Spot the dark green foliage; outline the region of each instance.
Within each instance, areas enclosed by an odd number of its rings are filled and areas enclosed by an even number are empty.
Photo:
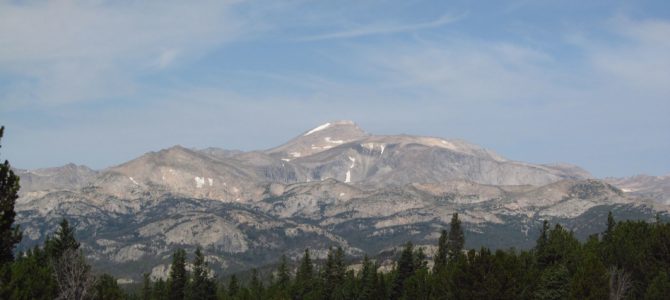
[[[334,249],[330,247],[325,264],[321,274],[322,280],[322,299],[340,299],[343,295],[342,287],[344,283],[346,267],[344,261],[344,252],[341,247]]]
[[[375,295],[377,291],[379,283],[378,284],[377,267],[376,263],[372,262],[366,254],[364,257],[362,269],[359,274],[359,278],[358,279],[360,288],[358,293],[361,300],[366,300],[375,299]]]
[[[173,254],[173,260],[171,265],[168,284],[169,288],[169,299],[174,300],[181,300],[185,299],[187,282],[188,282],[188,274],[185,267],[186,263],[186,254],[185,250],[181,249],[177,249]]]
[[[294,283],[292,289],[292,295],[293,299],[312,299],[318,297],[315,292],[315,287],[314,268],[308,249],[305,249],[305,251],[296,274]]]
[[[192,281],[190,285],[190,299],[197,300],[211,300],[216,299],[216,286],[214,282],[210,277],[209,270],[203,254],[199,246],[195,252],[193,263]]]
[[[434,262],[433,273],[440,273],[446,270],[448,255],[448,234],[446,230],[441,230],[440,236],[438,242],[438,249],[436,255],[435,253]]]
[[[161,278],[155,283],[152,294],[152,299],[159,300],[165,300],[169,299],[169,293],[168,284]]]
[[[50,259],[44,250],[36,246],[17,259],[11,266],[11,281],[5,286],[6,298],[13,299],[52,299],[56,298],[58,293],[57,286],[50,263]]]
[[[557,264],[562,264],[568,267],[570,271],[574,270],[576,266],[579,253],[579,241],[575,238],[573,233],[564,229],[561,225],[556,224],[554,228],[548,232],[547,238],[540,250],[538,247],[537,256],[538,262],[541,267],[548,267]]]
[[[152,288],[151,284],[150,273],[144,273],[143,276],[143,280],[141,292],[140,297],[141,300],[151,300],[152,298]]]
[[[237,279],[236,275],[232,275],[229,280],[229,281],[227,289],[228,295],[230,298],[234,298],[238,296],[240,289],[239,283]]]
[[[63,218],[58,228],[54,237],[49,239],[45,242],[45,247],[51,258],[56,259],[61,257],[66,251],[70,250],[74,251],[78,250],[80,246],[79,242],[75,238],[74,228],[70,227],[69,223],[67,219]]]
[[[646,300],[660,300],[667,299],[670,295],[670,279],[666,271],[660,271],[654,278],[646,290],[644,298]]]
[[[464,248],[465,239],[464,234],[462,227],[461,222],[458,218],[458,213],[454,213],[451,220],[447,244],[449,258],[452,260],[461,254]]]
[[[285,255],[282,255],[280,259],[279,264],[275,273],[276,274],[271,274],[272,276],[271,284],[266,292],[274,299],[289,299],[290,297],[291,279],[287,259]]]
[[[262,282],[259,277],[259,275],[257,269],[253,269],[252,272],[252,276],[251,280],[249,284],[249,288],[250,294],[252,299],[258,300],[263,299],[264,291],[264,287]]]
[[[125,295],[117,283],[115,278],[107,274],[103,274],[97,278],[94,287],[93,300],[118,300],[125,299]]]
[[[562,264],[554,264],[544,270],[541,275],[539,285],[535,293],[537,299],[545,299],[550,300],[557,299],[567,299],[570,291],[569,286],[570,275],[568,269]]]
[[[608,278],[607,269],[604,264],[602,259],[599,255],[601,246],[597,235],[592,235],[581,249],[576,270],[572,275],[571,284],[571,299],[602,299],[607,298],[609,293],[608,286]]]
[[[15,203],[18,198],[18,192],[20,187],[19,182],[19,177],[15,175],[10,166],[9,162],[6,159],[0,166],[0,268],[14,259],[13,252],[15,247],[21,240],[22,236],[20,231],[18,225],[14,225],[16,213],[14,209]],[[0,129],[0,142],[4,132],[4,125]],[[0,284],[7,279],[0,278]]]
[[[408,278],[414,274],[416,268],[415,263],[414,247],[412,243],[408,242],[403,249],[399,258],[395,272],[395,277],[391,288],[391,292],[390,299],[399,299],[403,295],[405,282]]]

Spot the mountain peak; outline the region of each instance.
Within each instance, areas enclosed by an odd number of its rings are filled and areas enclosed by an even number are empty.
[[[333,121],[322,124],[310,130],[303,134],[303,136],[308,136],[314,133],[328,129],[331,129],[337,127],[349,127],[361,132],[363,132],[363,130],[358,127],[354,121],[348,120],[340,120],[336,121]]]
[[[348,120],[339,120],[337,121],[331,121],[317,126],[305,132],[301,135],[278,147],[268,150],[266,153],[279,157],[286,161],[289,161],[295,158],[307,156],[316,153],[365,137],[367,133],[357,126],[355,122]]]

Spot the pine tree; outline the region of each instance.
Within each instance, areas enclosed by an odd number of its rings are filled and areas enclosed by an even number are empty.
[[[322,299],[333,299],[336,293],[340,292],[339,289],[341,289],[344,282],[346,267],[344,263],[344,250],[340,247],[334,250],[331,246],[328,253],[326,262],[322,273],[323,289]]]
[[[249,286],[251,297],[253,299],[258,300],[263,299],[264,291],[263,283],[262,282],[259,277],[259,276],[258,272],[256,268],[252,269],[252,275],[251,280]]]
[[[314,286],[314,269],[313,264],[310,257],[309,250],[305,248],[304,254],[301,260],[295,279],[293,289],[293,299],[305,299],[313,290]]]
[[[581,260],[574,275],[572,276],[571,285],[571,298],[576,299],[604,299],[608,297],[608,285],[607,270],[599,258],[596,251],[590,247],[585,247],[585,248],[581,255]],[[589,244],[593,244],[597,243],[597,238],[589,240]]]
[[[76,240],[74,228],[71,227],[67,219],[63,218],[61,221],[54,237],[46,242],[45,243],[45,247],[52,259],[57,259],[61,257],[65,252],[70,251],[75,251],[79,249],[80,243]]]
[[[169,294],[169,298],[172,300],[181,300],[185,299],[186,290],[186,286],[188,281],[188,275],[185,267],[186,263],[186,254],[185,250],[181,249],[177,249],[173,254],[173,259],[170,271],[168,284],[170,293]]]
[[[271,285],[268,290],[268,294],[270,295],[270,298],[277,299],[286,299],[290,298],[291,286],[291,278],[288,265],[287,259],[285,255],[282,255],[276,270],[275,274],[271,274]]]
[[[606,230],[603,235],[603,240],[607,243],[611,242],[612,238],[612,235],[614,231],[615,225],[616,227],[616,222],[613,217],[611,210],[608,214],[607,221],[607,226]]]
[[[454,213],[451,220],[447,246],[448,246],[448,254],[451,261],[461,254],[464,248],[465,239],[463,230],[461,226],[461,222],[458,218],[458,213]]]
[[[152,299],[159,300],[168,300],[169,298],[168,284],[162,278],[158,278],[160,279],[154,284],[152,295],[153,295]]]
[[[211,280],[207,264],[205,260],[204,256],[200,247],[195,250],[195,255],[193,263],[192,281],[190,287],[191,290],[190,295],[192,300],[212,300],[216,298],[216,288],[215,283]]]
[[[660,271],[653,279],[647,288],[645,293],[644,300],[657,300],[667,299],[670,294],[670,279],[668,275],[665,271]]]
[[[55,279],[53,275],[54,274],[52,266],[49,262],[50,259],[45,251],[36,245],[34,248],[26,252],[25,255],[18,256],[15,262],[11,264],[11,281],[4,287],[7,294],[2,293],[2,299],[56,299],[58,292],[58,287]],[[4,288],[0,284],[0,289]]]
[[[547,264],[546,260],[546,256],[548,240],[549,222],[546,220],[544,220],[542,226],[540,235],[536,241],[535,252],[538,259],[538,263],[541,268],[545,268]]]
[[[436,274],[442,273],[446,269],[448,256],[448,233],[444,228],[441,232],[438,242],[438,249],[436,255],[435,253],[434,262],[433,273]]]
[[[378,283],[377,268],[377,264],[369,259],[369,257],[365,254],[362,265],[362,268],[359,274],[359,278],[360,286],[358,294],[359,294],[359,299],[364,300],[368,300],[375,299],[376,292]]]
[[[14,260],[13,252],[16,245],[21,241],[22,235],[18,225],[14,225],[16,213],[14,209],[20,187],[19,182],[19,177],[14,174],[8,161],[6,159],[3,164],[0,164],[0,267]],[[4,125],[0,129],[0,142],[4,132]]]
[[[233,299],[239,295],[240,289],[239,283],[236,276],[234,274],[230,277],[227,290],[228,292],[228,296]]]
[[[94,300],[121,300],[127,297],[117,283],[116,279],[112,276],[108,274],[103,274],[97,278],[94,287],[94,294],[92,298]]]
[[[411,242],[407,242],[404,247],[397,264],[395,275],[391,289],[390,299],[400,299],[404,292],[404,286],[405,282],[408,278],[414,274],[415,268],[415,262],[414,247]]]
[[[142,300],[151,300],[152,298],[152,288],[150,276],[150,273],[144,273],[143,276],[143,280],[141,294],[140,296]]]
[[[570,278],[568,269],[562,264],[557,264],[545,269],[541,275],[539,285],[535,295],[537,299],[557,300],[562,299],[567,299],[569,295],[569,282]]]

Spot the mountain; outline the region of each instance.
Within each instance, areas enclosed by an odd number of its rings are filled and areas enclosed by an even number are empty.
[[[304,248],[309,247],[317,258],[323,257],[331,244],[341,246],[350,256],[381,253],[410,240],[418,244],[434,244],[440,229],[445,228],[454,212],[458,212],[464,222],[468,247],[488,246],[493,248],[528,247],[533,244],[542,221],[561,222],[582,238],[604,229],[607,212],[613,211],[617,218],[652,219],[659,212],[666,212],[669,207],[644,193],[632,193],[615,180],[599,181],[579,167],[566,164],[533,164],[509,160],[488,149],[460,140],[404,135],[381,136],[367,133],[350,121],[332,121],[316,127],[275,148],[248,152],[215,148],[191,149],[179,146],[145,154],[133,160],[99,171],[73,165],[57,168],[18,172],[22,177],[22,193],[16,207],[24,238],[21,249],[41,243],[63,217],[68,218],[74,226],[90,261],[100,270],[108,272],[127,281],[138,280],[139,273],[150,272],[156,277],[165,276],[172,251],[178,247],[190,250],[202,245],[210,263],[218,273],[228,273],[273,263],[282,252],[293,258],[299,257]],[[645,186],[657,186],[651,178]]]
[[[632,177],[622,178],[606,178],[605,181],[621,189],[623,192],[639,196],[653,199],[660,203],[670,204],[670,175],[660,176],[637,175]]]
[[[22,170],[18,169],[14,171],[20,176],[22,188],[20,190],[21,193],[25,193],[37,191],[60,189],[75,189],[80,188],[89,184],[91,179],[97,175],[97,172],[87,167],[71,163],[60,167],[31,170]]]

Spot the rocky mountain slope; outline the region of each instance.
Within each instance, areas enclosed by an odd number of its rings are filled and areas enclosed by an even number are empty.
[[[660,203],[666,204],[670,204],[670,175],[660,176],[637,175],[632,177],[624,178],[606,178],[605,181],[620,188],[623,192],[642,197],[653,199]]]
[[[331,244],[342,246],[350,255],[375,254],[410,240],[420,244],[433,244],[440,229],[445,228],[453,212],[459,212],[466,226],[468,246],[509,247],[526,247],[533,244],[543,219],[564,223],[582,237],[602,230],[608,210],[623,218],[651,218],[668,207],[641,194],[629,193],[605,182],[593,179],[584,169],[569,165],[537,165],[509,160],[487,149],[459,140],[402,135],[379,136],[366,133],[351,121],[337,121],[320,125],[273,149],[247,152],[210,148],[199,150],[178,146],[146,154],[123,164],[99,171],[73,165],[46,170],[18,171],[22,178],[22,190],[17,208],[24,235],[23,248],[39,243],[50,233],[61,218],[66,216],[75,226],[89,259],[99,268],[127,280],[136,280],[144,271],[164,277],[172,250],[178,247],[192,249],[200,244],[217,272],[233,272],[274,262],[281,252],[296,258],[306,246],[320,258]]]

